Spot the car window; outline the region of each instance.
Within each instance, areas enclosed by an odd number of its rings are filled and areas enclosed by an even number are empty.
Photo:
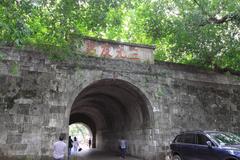
[[[181,135],[179,135],[174,139],[174,143],[181,143],[181,140],[180,142],[181,138]]]
[[[239,145],[240,143],[240,136],[238,136],[234,134],[226,132],[212,132],[214,133],[209,133],[210,137],[214,139],[218,144],[223,145]]]
[[[183,140],[183,143],[194,144],[195,144],[195,134],[194,134],[188,133],[190,134],[184,134],[183,138],[184,136]]]
[[[197,137],[197,144],[203,145],[207,145],[207,141],[210,141],[211,142],[208,137],[204,136],[206,135],[198,134]]]
[[[174,142],[177,143],[183,143],[184,142],[184,138],[183,135],[179,135],[175,138]]]

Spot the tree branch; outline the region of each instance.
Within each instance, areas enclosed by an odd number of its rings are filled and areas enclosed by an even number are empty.
[[[201,10],[205,15],[209,16],[209,15],[201,4],[196,0],[192,0]]]
[[[221,24],[231,21],[235,21],[239,20],[240,22],[240,15],[236,14],[228,14],[230,15],[226,15],[219,19],[215,17],[211,17],[206,20],[206,21],[201,24],[200,25],[200,26],[204,26],[208,24]]]

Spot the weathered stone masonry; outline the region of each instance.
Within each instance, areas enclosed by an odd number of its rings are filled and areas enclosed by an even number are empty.
[[[96,134],[96,148],[117,150],[117,139],[123,134],[129,141],[129,154],[149,160],[164,159],[169,149],[169,144],[177,133],[184,130],[206,129],[211,130],[215,129],[240,133],[240,84],[239,77],[208,72],[182,65],[163,63],[152,65],[100,58],[83,57],[73,62],[59,63],[49,62],[43,55],[27,51],[19,51],[9,48],[2,48],[1,50],[6,56],[0,63],[0,159],[47,159],[52,157],[52,144],[58,137],[60,133],[68,133],[69,122],[85,121]]]

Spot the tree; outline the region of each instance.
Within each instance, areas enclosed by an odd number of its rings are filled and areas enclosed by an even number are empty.
[[[134,0],[54,0],[0,0],[0,40],[1,44],[15,46],[35,45],[44,48],[47,46],[57,51],[50,54],[52,58],[58,58],[59,55],[63,59],[69,56],[72,56],[71,35],[74,34],[135,43],[153,44],[157,46],[155,57],[156,60],[167,61],[187,64],[191,64],[203,67],[226,71],[240,71],[240,0]],[[58,51],[64,50],[60,55]]]

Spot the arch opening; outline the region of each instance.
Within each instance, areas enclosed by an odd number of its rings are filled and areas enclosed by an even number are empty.
[[[150,128],[151,116],[150,109],[150,104],[148,100],[144,94],[135,86],[126,81],[115,79],[104,79],[95,82],[83,89],[75,99],[72,106],[70,114],[70,119],[69,124],[81,122],[87,125],[91,128],[93,140],[93,147],[97,147],[99,149],[116,151],[118,148],[118,139],[123,136],[128,139],[131,146],[130,154],[139,156],[139,143],[146,143],[146,130]]]
[[[86,149],[91,147],[92,141],[92,132],[90,127],[84,123],[74,123],[70,125],[69,126],[69,136],[74,139],[74,137],[76,137],[79,143],[79,148]],[[90,139],[90,143],[89,141]]]

